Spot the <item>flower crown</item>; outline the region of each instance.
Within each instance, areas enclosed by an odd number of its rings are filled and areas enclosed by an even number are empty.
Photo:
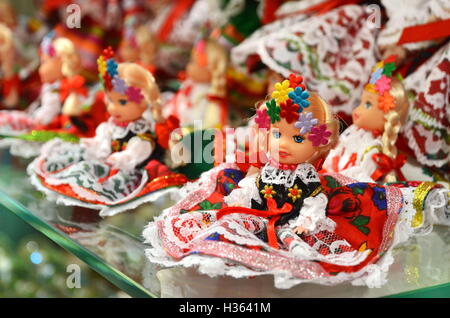
[[[302,111],[310,106],[309,99],[310,95],[303,82],[302,76],[298,76],[291,74],[288,79],[276,84],[270,100],[266,102],[267,109],[263,109],[257,110],[255,121],[260,128],[269,128],[270,124],[274,124],[283,118],[289,123],[295,122],[294,126],[299,129],[301,135],[309,133],[308,138],[314,146],[326,145],[332,133],[327,128],[326,124],[319,125],[319,121],[315,118],[311,112]]]
[[[107,47],[109,48],[103,50],[102,54],[97,60],[98,67],[100,80],[105,90],[112,90],[120,94],[127,96],[128,100],[133,102],[140,103],[144,97],[141,89],[132,86],[128,86],[123,79],[119,77],[118,70],[118,63],[113,59],[114,53],[111,47]]]
[[[378,108],[382,110],[385,114],[386,113],[395,108],[395,101],[394,97],[390,94],[392,75],[396,68],[395,62],[396,60],[396,55],[391,55],[386,59],[379,62],[373,67],[369,82],[364,89],[369,92],[378,93]]]
[[[45,54],[51,57],[55,57],[56,55],[56,51],[52,43],[56,36],[55,32],[53,31],[51,31],[43,38],[40,47],[41,53]]]

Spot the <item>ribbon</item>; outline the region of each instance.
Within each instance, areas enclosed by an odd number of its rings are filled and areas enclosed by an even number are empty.
[[[273,248],[277,249],[279,248],[275,230],[275,223],[280,219],[281,215],[291,212],[292,208],[292,205],[288,203],[284,203],[284,205],[280,208],[277,207],[276,201],[272,198],[267,198],[268,210],[258,210],[249,208],[241,207],[227,207],[220,209],[217,213],[217,219],[221,219],[223,216],[235,213],[248,214],[260,217],[269,218],[269,221],[267,227],[267,233],[269,245]]]
[[[173,27],[176,21],[180,19],[186,11],[190,9],[194,5],[195,0],[185,0],[183,1],[178,1],[174,4],[172,9],[168,15],[167,19],[164,22],[158,32],[157,37],[160,42],[165,42],[171,34]]]
[[[178,118],[172,115],[167,118],[167,120],[163,123],[157,123],[155,126],[155,133],[157,137],[157,143],[162,147],[165,149],[169,149],[169,140],[172,132],[176,129],[180,127],[180,122]]]
[[[400,38],[397,43],[399,45],[401,44],[418,42],[432,40],[444,37],[450,36],[450,19],[433,22],[404,28]]]
[[[218,104],[220,109],[220,123],[222,124],[227,124],[228,114],[227,100],[225,97],[213,95],[207,95],[208,100],[212,102],[214,102]]]
[[[371,175],[372,180],[377,180],[388,173],[393,170],[396,172],[397,176],[400,181],[404,181],[406,180],[400,169],[406,162],[407,158],[404,154],[400,154],[393,159],[386,155],[382,153],[377,153],[372,155],[372,158],[379,168]]]
[[[67,98],[69,94],[73,93],[87,97],[88,92],[87,91],[86,87],[84,86],[85,82],[85,80],[81,75],[77,75],[70,78],[62,80],[61,82],[60,89],[60,97],[61,101],[63,101]]]
[[[263,24],[267,24],[273,22],[276,18],[276,14],[275,16],[276,11],[279,7],[281,5],[281,1],[279,0],[266,0],[264,1],[263,2],[263,8],[262,12],[263,12],[262,22]]]
[[[3,81],[2,86],[3,84],[3,96],[6,97],[15,90],[17,90],[18,92],[20,85],[20,80],[18,74],[16,74],[9,78],[4,78]]]

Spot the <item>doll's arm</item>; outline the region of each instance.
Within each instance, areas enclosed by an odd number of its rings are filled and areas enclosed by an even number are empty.
[[[138,165],[144,161],[149,158],[154,148],[151,142],[136,136],[130,139],[125,150],[118,152],[116,152],[109,156],[107,160],[108,163],[112,164],[115,169],[128,170],[132,170]]]
[[[33,114],[34,119],[41,125],[47,125],[60,113],[61,109],[61,104],[59,92],[55,91],[56,92],[44,92],[41,101],[41,105]]]
[[[299,216],[295,219],[289,221],[289,226],[294,229],[301,227],[306,230],[310,232],[315,232],[326,229],[331,231],[334,227],[334,222],[326,216],[326,209],[328,201],[326,195],[321,193],[316,196],[306,198],[303,203]]]
[[[251,200],[253,199],[260,203],[262,198],[260,198],[258,189],[256,185],[256,179],[257,175],[252,175],[244,178],[238,183],[239,187],[233,190],[228,196],[224,197],[224,202],[229,206],[237,206],[249,208],[251,207]]]

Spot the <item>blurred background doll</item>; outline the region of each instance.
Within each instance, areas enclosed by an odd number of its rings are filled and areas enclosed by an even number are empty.
[[[154,115],[159,114],[161,109],[159,90],[151,73],[139,65],[132,63],[116,63],[111,49],[106,49],[98,60],[100,76],[105,89],[108,111],[111,117],[108,121],[98,126],[95,137],[82,139],[79,145],[65,142],[59,139],[53,140],[44,146],[39,157],[29,165],[28,171],[35,186],[58,202],[101,210],[101,216],[112,215],[136,207],[142,203],[151,201],[187,180],[184,176],[173,172],[163,163],[166,150],[168,146],[167,141],[161,133],[157,133],[158,126],[171,124],[158,122]],[[164,191],[157,191],[165,188],[169,188]],[[165,132],[170,135],[170,129]]]
[[[227,123],[228,117],[228,107],[226,99],[226,86],[227,54],[224,48],[213,40],[200,40],[192,50],[191,57],[186,69],[186,79],[177,92],[168,102],[164,110],[165,117],[171,114],[179,118],[181,126],[192,126],[195,120],[201,120],[204,128],[221,127]]]
[[[16,53],[13,38],[13,34],[7,25],[0,23],[0,68],[2,76],[2,105],[6,108],[13,108],[18,106],[19,98],[19,78],[16,65]]]
[[[268,135],[268,161],[259,172],[249,174],[244,178],[232,173],[225,178],[220,172],[236,166],[224,164],[204,173],[197,182],[186,185],[188,195],[166,210],[146,227],[143,234],[146,240],[152,246],[145,252],[151,262],[166,266],[196,267],[200,272],[211,276],[228,275],[236,278],[251,277],[258,275],[273,275],[276,288],[289,288],[297,284],[308,282],[330,285],[351,281],[355,285],[378,287],[386,283],[388,270],[393,261],[392,249],[413,235],[411,218],[417,212],[411,201],[402,203],[403,193],[407,194],[411,190],[359,182],[341,175],[319,177],[315,168],[334,145],[338,137],[338,124],[329,107],[317,94],[308,92],[296,77],[276,84],[271,98],[258,111],[256,122]],[[446,193],[434,191],[423,203],[423,211],[429,222],[438,206],[442,215],[448,199]],[[231,189],[228,195],[218,195],[222,188]],[[236,179],[240,180],[236,187]]]

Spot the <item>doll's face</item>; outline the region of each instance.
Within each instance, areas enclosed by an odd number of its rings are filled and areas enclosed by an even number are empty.
[[[39,73],[42,83],[52,83],[59,80],[63,79],[64,75],[62,73],[62,62],[61,58],[57,56],[51,57],[46,54],[41,54],[41,60],[39,69]]]
[[[360,105],[353,110],[352,115],[353,123],[357,126],[364,129],[372,131],[376,130],[382,132],[384,129],[385,120],[384,117],[385,113],[380,109],[378,107],[378,94],[370,92],[364,90],[361,97],[361,101]]]
[[[198,53],[194,48],[191,55],[191,59],[186,68],[186,73],[187,77],[198,83],[207,83],[211,82],[211,72],[209,71],[206,59],[204,55]]]
[[[317,150],[317,148],[312,146],[311,141],[307,139],[307,135],[300,135],[298,128],[295,128],[294,123],[289,124],[283,117],[280,121],[270,126],[269,135],[269,151],[271,156],[280,163],[285,164],[299,164],[305,162],[312,157]]]
[[[140,118],[147,108],[146,102],[144,98],[139,104],[133,101],[129,101],[127,96],[114,91],[109,91],[106,93],[107,109],[109,113],[116,121],[121,122],[125,122],[132,121],[136,120]]]
[[[119,47],[119,51],[118,53],[122,60],[126,62],[139,62],[140,56],[140,52],[139,48],[133,47],[129,40],[125,39],[123,40],[122,40]]]

